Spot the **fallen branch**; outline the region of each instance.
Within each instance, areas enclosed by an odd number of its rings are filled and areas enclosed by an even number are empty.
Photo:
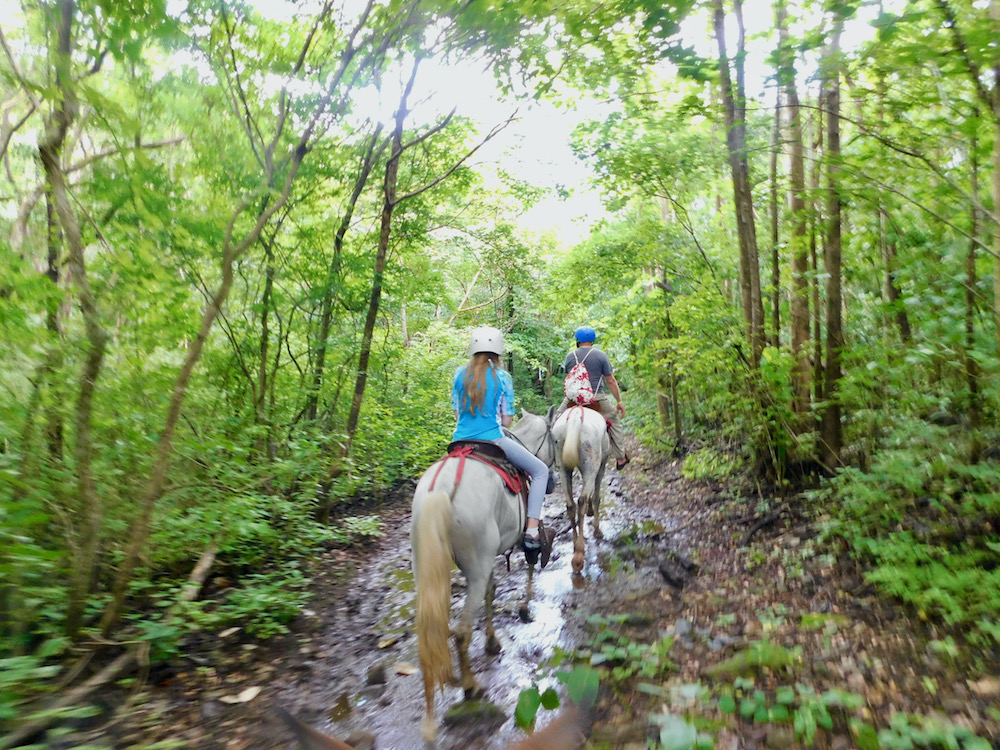
[[[766,527],[774,524],[783,513],[784,505],[780,507],[764,516],[754,524],[741,541],[739,547],[747,546],[757,532]]]

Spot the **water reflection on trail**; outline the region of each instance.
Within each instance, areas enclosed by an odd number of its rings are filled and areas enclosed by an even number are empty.
[[[411,572],[407,518],[391,529],[366,568],[361,570],[323,637],[311,674],[293,684],[286,684],[277,698],[300,709],[301,715],[323,730],[342,739],[359,730],[374,734],[378,750],[418,750],[424,747],[418,729],[423,713],[422,681],[417,667],[416,640],[412,630],[414,586]],[[606,486],[601,511],[605,540],[595,543],[588,519],[586,563],[582,575],[575,578],[571,570],[572,542],[561,491],[548,497],[544,521],[559,531],[552,559],[544,571],[536,570],[530,623],[523,623],[517,614],[528,576],[522,553],[511,554],[509,573],[504,557],[497,558],[495,570],[497,585],[495,622],[503,651],[495,657],[485,653],[482,620],[478,621],[469,657],[487,698],[506,716],[470,726],[442,728],[438,746],[444,750],[463,748],[502,749],[525,735],[514,724],[513,715],[520,692],[536,683],[541,690],[555,685],[553,657],[574,650],[585,638],[585,618],[599,589],[612,583],[619,592],[649,584],[638,581],[633,571],[621,575],[613,551],[617,538],[637,521],[637,510],[617,490],[617,476],[611,471],[610,487]],[[461,689],[449,686],[435,701],[439,723],[447,709],[463,699]],[[452,584],[452,622],[465,598],[464,579],[456,569]],[[543,726],[555,712],[540,712],[538,727]]]

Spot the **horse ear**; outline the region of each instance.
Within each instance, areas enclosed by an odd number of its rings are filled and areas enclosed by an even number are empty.
[[[535,416],[530,412],[526,409],[526,408],[522,407],[522,417],[533,416]]]
[[[555,416],[556,409],[556,405],[551,405],[547,413],[546,417],[546,421],[549,426],[553,424]]]

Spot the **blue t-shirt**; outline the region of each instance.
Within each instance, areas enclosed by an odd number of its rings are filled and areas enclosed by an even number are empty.
[[[455,373],[452,389],[452,408],[459,414],[457,423],[452,440],[474,439],[479,440],[497,440],[503,437],[500,427],[502,416],[514,416],[514,395],[511,377],[504,369],[494,367],[486,371],[485,378],[487,387],[481,408],[477,408],[474,416],[469,410],[468,402],[463,407],[464,379],[467,365],[459,368]]]

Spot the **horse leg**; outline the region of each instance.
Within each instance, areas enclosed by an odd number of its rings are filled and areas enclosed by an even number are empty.
[[[600,540],[604,538],[603,532],[601,531],[599,523],[599,509],[601,498],[601,492],[603,485],[603,478],[606,466],[606,455],[605,460],[600,463],[596,479],[592,502],[594,535],[595,539]]]
[[[533,594],[533,577],[535,565],[528,565],[528,575],[525,596],[524,600],[519,607],[519,617],[522,622],[527,623],[532,621],[532,617],[530,611],[530,604]]]
[[[575,513],[576,509],[573,496],[573,469],[563,469],[563,485],[566,493],[567,511],[568,518],[571,525],[575,525]]]
[[[500,643],[496,636],[493,618],[494,614],[493,608],[496,588],[495,578],[491,571],[490,577],[486,588],[485,601],[486,639],[485,651],[490,654],[495,655],[501,653],[501,648]]]
[[[467,583],[466,597],[459,623],[455,631],[455,641],[459,660],[461,685],[467,701],[481,697],[483,692],[472,672],[468,651],[471,643],[475,616],[481,603],[485,601],[488,585],[492,575],[493,556],[487,558],[480,558],[466,571]]]
[[[574,551],[572,559],[572,568],[575,573],[579,573],[583,570],[585,553],[584,530],[584,522],[585,518],[582,505],[577,508],[576,519],[573,526],[573,543]]]

